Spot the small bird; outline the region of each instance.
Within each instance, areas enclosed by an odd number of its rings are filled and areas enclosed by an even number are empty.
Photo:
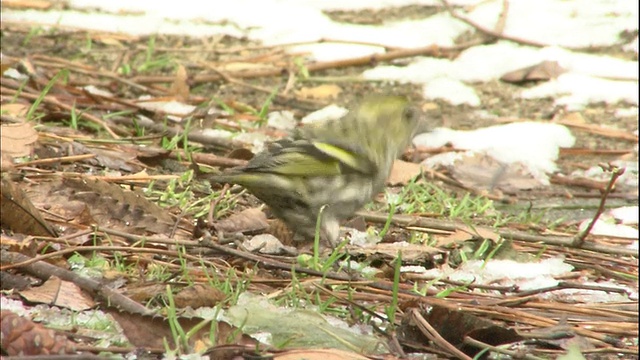
[[[315,238],[317,218],[321,215],[320,238],[331,245],[335,245],[339,236],[339,221],[352,215],[382,190],[391,170],[394,161],[409,144],[418,128],[418,113],[403,96],[380,96],[365,97],[361,103],[340,119],[310,124],[297,129],[293,136],[271,143],[244,166],[231,169],[208,178],[213,183],[228,183],[240,185],[268,205],[276,216],[285,222],[290,229],[307,241]]]

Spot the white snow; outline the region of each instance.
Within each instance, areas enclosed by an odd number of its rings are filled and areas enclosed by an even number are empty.
[[[568,128],[558,124],[538,122],[516,122],[508,124],[499,125],[468,131],[458,131],[446,128],[438,128],[431,132],[418,135],[413,140],[414,146],[433,147],[440,147],[449,143],[457,149],[471,150],[476,152],[485,153],[499,161],[509,164],[519,162],[525,164],[533,175],[541,179],[545,179],[545,174],[556,170],[555,160],[558,156],[560,147],[570,147],[574,145],[575,139]],[[425,163],[426,167],[432,167],[441,160],[439,156],[434,156],[427,159]]]
[[[423,88],[423,96],[427,99],[437,99],[439,98],[447,100],[454,105],[466,104],[472,106],[479,106],[481,103],[480,99],[472,87],[466,85],[460,81],[449,78],[440,77],[442,78],[437,78],[425,84]]]
[[[521,96],[526,99],[550,97],[557,97],[556,104],[565,105],[568,110],[581,110],[586,104],[602,102],[609,103],[615,103],[619,101],[625,101],[631,104],[638,105],[638,98],[639,94],[637,81],[622,81],[610,80],[572,73],[568,73],[559,76],[557,79],[546,82],[528,90],[522,91]]]

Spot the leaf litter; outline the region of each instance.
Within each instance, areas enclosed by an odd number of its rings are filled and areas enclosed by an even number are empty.
[[[122,327],[129,341],[124,348],[104,344],[93,351],[132,352],[139,346],[158,354],[165,352],[163,339],[184,353],[207,350],[214,359],[252,354],[257,346],[274,357],[329,355],[316,348],[331,347],[343,358],[385,353],[395,357],[417,352],[464,358],[501,344],[517,342],[510,351],[522,351],[539,356],[555,356],[576,348],[585,356],[637,357],[637,219],[623,220],[597,207],[603,196],[610,208],[631,207],[637,213],[637,189],[624,180],[608,185],[611,174],[600,162],[637,160],[637,131],[617,130],[611,107],[594,105],[578,112],[587,120],[564,116],[550,101],[513,99],[509,85],[499,83],[479,85],[478,102],[494,107],[492,116],[474,116],[475,123],[469,123],[470,107],[423,99],[421,86],[342,81],[339,88],[320,84],[321,77],[350,77],[367,69],[371,63],[356,61],[349,65],[310,63],[306,67],[320,78],[310,84],[280,79],[281,67],[298,61],[283,49],[232,36],[215,37],[215,52],[194,38],[160,35],[153,37],[158,52],[170,53],[174,61],[148,70],[140,51],[151,48],[149,37],[53,29],[65,45],[59,49],[46,34],[31,33],[27,25],[3,23],[5,60],[19,76],[3,76],[3,213],[23,211],[25,216],[2,218],[2,229],[31,236],[39,251],[35,253],[3,233],[2,273],[30,274],[33,284],[58,278],[77,285]],[[544,220],[505,223],[480,212],[471,222],[423,210],[409,215],[393,214],[380,202],[356,216],[366,221],[363,234],[378,234],[388,221],[391,226],[380,240],[343,247],[340,261],[324,269],[300,256],[306,249],[264,251],[267,232],[276,240],[287,238],[257,200],[235,188],[220,190],[183,176],[191,170],[188,153],[194,151],[196,163],[225,167],[242,164],[246,157],[227,157],[236,148],[255,148],[286,133],[277,127],[265,129],[261,110],[276,85],[285,85],[273,95],[269,112],[288,111],[287,119],[300,119],[328,105],[346,105],[368,92],[404,92],[432,116],[447,122],[446,127],[467,130],[484,128],[481,139],[490,144],[468,164],[436,166],[426,172],[414,164],[433,159],[434,154],[466,150],[452,138],[434,146],[431,140],[407,152],[392,175],[391,184],[409,186],[427,181],[444,188],[460,201],[466,193],[487,194],[506,205],[494,211],[521,214],[546,205],[554,210]],[[575,145],[564,140],[551,148],[487,130],[505,120],[518,127],[514,117],[537,120],[544,110],[555,116],[552,126],[569,126]],[[543,158],[542,174],[554,173],[547,184],[521,184],[522,164],[508,170],[509,161],[496,155],[498,140],[510,140],[526,149],[551,151],[553,158]],[[73,351],[73,347],[45,328],[31,326],[3,328],[3,334],[22,341],[2,343],[4,351]],[[66,270],[72,254],[105,263],[102,278],[94,279]],[[600,224],[592,227],[584,243],[575,241],[592,220],[626,228],[602,233]],[[594,167],[601,169],[603,184],[586,183],[576,176]],[[56,232],[16,226],[28,215]],[[16,45],[28,40],[47,52],[26,53]],[[69,78],[46,87],[62,67],[69,70]],[[230,130],[231,137],[197,131],[198,127]],[[9,123],[28,129],[16,136],[4,132]],[[182,342],[170,330],[178,325],[191,336]],[[29,347],[36,335],[50,340],[44,348]],[[77,38],[90,38],[96,51],[85,51]],[[379,270],[368,275],[358,272],[357,263]],[[343,326],[362,333],[352,338],[337,330]],[[54,311],[63,305],[48,298],[43,301]],[[583,149],[579,156],[567,156],[567,150]],[[441,49],[456,56],[466,49]],[[16,316],[3,312],[3,324]],[[256,239],[252,252],[244,241]],[[574,54],[559,53],[566,63]],[[136,71],[122,74],[131,63]],[[98,335],[88,337],[98,346]],[[150,288],[133,296],[143,285]],[[612,155],[603,150],[622,150]],[[556,174],[566,174],[561,183]]]

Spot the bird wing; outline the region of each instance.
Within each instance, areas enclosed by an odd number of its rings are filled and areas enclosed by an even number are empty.
[[[374,172],[375,164],[361,153],[329,142],[308,140],[292,140],[286,139],[271,144],[266,152],[260,154],[250,161],[243,171],[265,172],[293,176],[331,176],[354,172],[365,173]]]

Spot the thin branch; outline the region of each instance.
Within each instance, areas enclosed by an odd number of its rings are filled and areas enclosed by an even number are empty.
[[[603,166],[603,170],[607,170],[612,172],[610,180],[602,194],[600,202],[598,209],[596,213],[587,227],[582,231],[576,235],[572,244],[575,247],[583,247],[586,238],[593,228],[602,213],[604,212],[606,200],[609,194],[613,189],[617,180],[620,176],[624,174],[626,168],[619,168],[614,166],[608,165],[607,167]]]
[[[81,276],[68,270],[41,261],[42,257],[33,258],[17,253],[1,250],[0,255],[2,263],[7,263],[20,267],[39,278],[45,280],[54,275],[63,280],[72,282],[84,290],[97,295],[108,306],[115,306],[120,309],[133,313],[144,315],[154,315],[154,312],[140,304],[99,282],[95,280]],[[9,266],[3,266],[4,269]]]
[[[472,235],[478,231],[491,231],[506,239],[537,243],[541,242],[549,245],[553,245],[565,247],[574,247],[574,237],[552,236],[536,235],[518,231],[494,229],[482,226],[475,226],[472,228],[464,224],[446,220],[440,220],[408,215],[395,215],[391,218],[394,224],[407,227],[408,226],[431,228],[439,230],[454,231],[459,230],[468,232]],[[637,250],[633,249],[595,244],[584,244],[583,249],[603,253],[630,256],[637,256]],[[367,221],[378,223],[386,223],[388,214],[375,213],[363,211],[359,211],[354,215],[361,216]]]
[[[440,47],[436,45],[429,45],[424,47],[395,50],[380,54],[373,54],[352,58],[340,60],[313,63],[306,65],[306,69],[310,72],[358,66],[363,66],[405,58],[417,56],[423,56],[446,57],[449,53],[460,51],[472,46],[484,43],[480,41],[473,41],[467,43],[449,47]],[[255,78],[277,76],[288,74],[287,68],[270,68],[251,71],[241,71],[233,72],[232,76],[237,79],[240,78]],[[131,79],[134,82],[146,84],[151,83],[169,83],[174,81],[175,76],[138,76]],[[190,83],[194,84],[215,82],[224,78],[218,73],[214,74],[207,74],[197,75],[190,79]]]
[[[455,356],[459,359],[468,360],[472,359],[467,355],[454,346],[440,335],[429,323],[420,313],[418,309],[413,308],[409,310],[409,315],[416,325],[422,332],[425,336],[431,340],[431,341]]]
[[[536,47],[546,47],[550,45],[542,43],[531,40],[524,39],[513,36],[507,35],[501,32],[489,29],[455,12],[451,5],[445,0],[441,0],[444,6],[452,17],[461,21],[469,25],[474,28],[480,32],[493,38],[511,41],[519,44]],[[503,13],[501,14],[501,18],[505,17],[506,10],[503,10]],[[498,30],[500,28],[499,21],[497,26]]]

